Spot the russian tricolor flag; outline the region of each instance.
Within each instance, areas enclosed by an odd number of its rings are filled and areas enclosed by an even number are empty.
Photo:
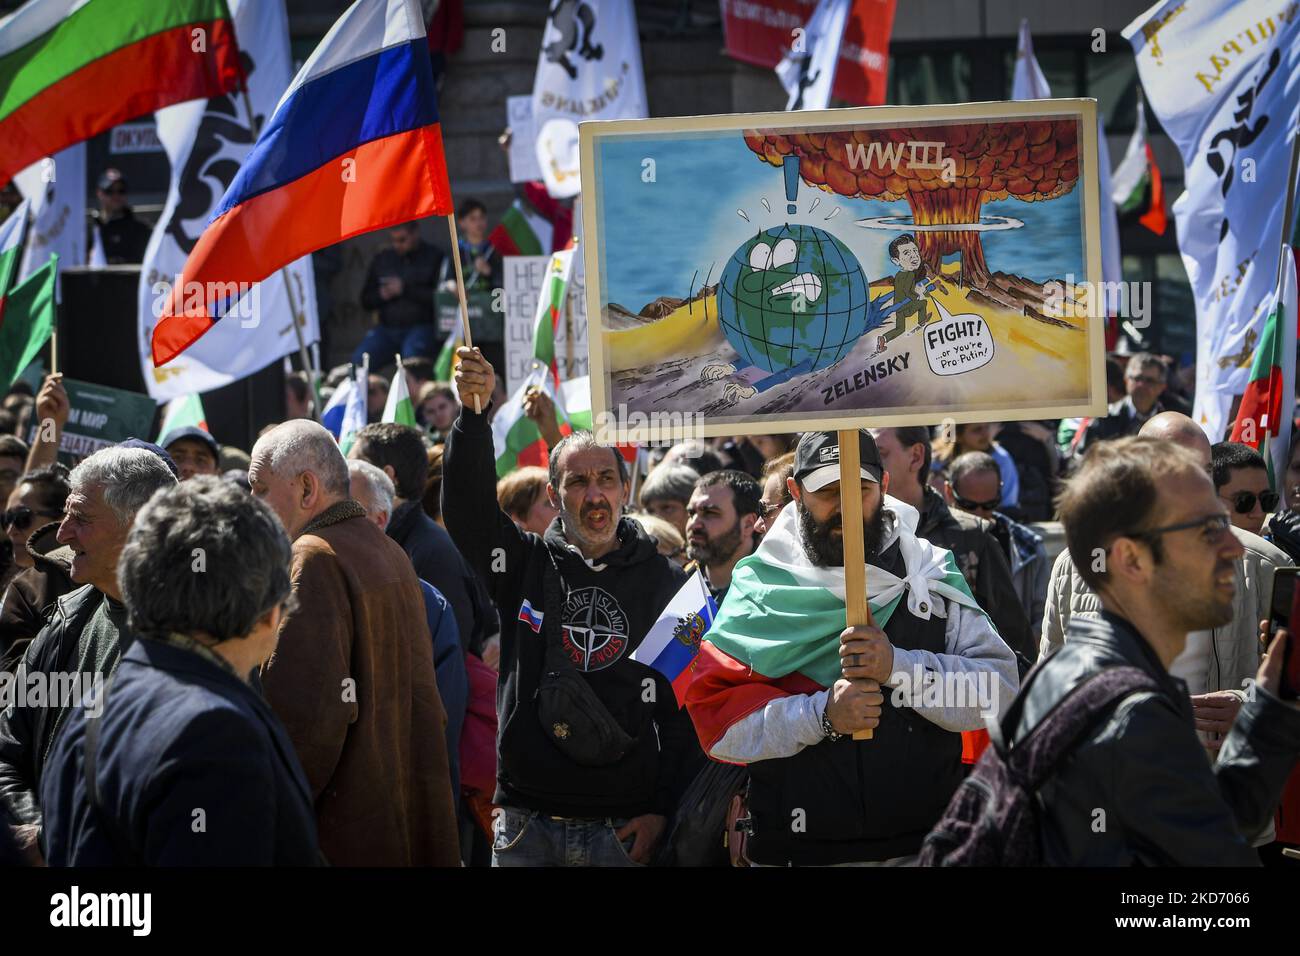
[[[712,623],[717,609],[700,572],[696,570],[670,601],[634,653],[632,659],[648,665],[663,674],[671,682],[680,707],[684,704],[686,690],[691,678],[691,666],[699,651],[701,642]]]
[[[544,616],[544,612],[534,610],[531,605],[528,599],[524,599],[521,605],[517,620],[527,624],[536,633],[540,633],[542,628]]]
[[[182,277],[152,334],[154,366],[168,363],[199,338],[234,305],[229,283],[255,283],[301,256],[359,234],[427,216],[452,214],[452,206],[426,35],[418,0],[356,0],[327,34],[290,85],[187,260]]]

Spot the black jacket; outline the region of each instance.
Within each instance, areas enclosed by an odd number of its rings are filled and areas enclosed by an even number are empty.
[[[371,262],[361,293],[361,301],[364,308],[378,311],[380,325],[402,328],[424,323],[432,324],[434,320],[434,292],[443,254],[432,245],[422,242],[405,256],[390,248],[379,251]],[[400,295],[386,301],[379,294],[379,281],[381,277],[396,277],[401,279],[403,288]]]
[[[1023,710],[1017,726],[1010,729],[1009,743],[1022,740],[1073,687],[1105,666],[1135,666],[1157,678],[1159,692],[1136,692],[1120,702],[1064,761],[1040,791],[1044,864],[1077,866],[1156,865],[1259,865],[1251,841],[1269,824],[1288,775],[1300,756],[1300,711],[1256,687],[1255,699],[1244,704],[1212,767],[1195,732],[1187,685],[1169,674],[1147,641],[1123,618],[1104,610],[1099,620],[1072,617],[1064,646],[1047,659],[1025,688]]]
[[[53,748],[41,787],[45,819],[42,837],[46,860],[51,866],[168,865],[314,865],[320,861],[315,814],[307,781],[283,725],[256,691],[233,674],[193,652],[153,640],[138,640],[125,652],[103,704],[95,766],[99,811],[90,806],[83,764],[87,723],[84,709],[72,715]]]
[[[446,446],[442,492],[443,516],[454,539],[486,581],[503,618],[498,691],[498,786],[493,803],[571,817],[630,817],[652,812],[670,816],[686,767],[699,755],[698,745],[687,712],[678,706],[672,687],[662,675],[630,657],[685,578],[685,572],[657,553],[655,542],[629,519],[619,520],[619,548],[591,566],[564,539],[558,517],[543,537],[522,531],[498,507],[495,495],[496,476],[492,437],[486,417],[465,409],[452,430]],[[556,633],[560,646],[612,716],[637,743],[621,760],[607,766],[581,766],[561,752],[539,720],[535,696],[542,676],[546,634]],[[545,600],[544,573],[557,574],[566,600],[557,608]],[[529,609],[544,618],[535,628],[527,621]],[[654,694],[647,694],[646,680],[653,680]],[[558,614],[559,628],[550,625],[550,616]]]
[[[62,718],[72,706],[19,706],[16,698],[0,715],[0,806],[14,824],[41,823],[39,796],[42,774],[57,732],[65,722]],[[14,688],[27,683],[29,675],[69,674],[75,666],[79,636],[105,596],[91,585],[85,585],[58,599],[51,619],[29,646],[15,673]]]
[[[34,566],[20,571],[9,583],[0,602],[0,670],[8,670],[11,660],[16,667],[18,657],[40,630],[53,608],[54,599],[77,588],[70,576],[72,553],[71,548],[57,544],[56,535],[60,523],[56,521],[42,526],[29,536],[26,546],[34,561]]]
[[[939,820],[963,777],[961,734],[943,729],[908,706],[895,706],[889,688],[885,688],[880,723],[870,740],[855,741],[851,735],[806,747],[790,758],[755,761],[747,765],[751,779],[749,802],[754,829],[749,845],[749,858],[764,865],[830,865],[849,862],[878,861],[917,853],[926,834]],[[927,621],[912,616],[904,607],[892,615],[883,629],[893,646],[942,654],[946,648],[945,619],[934,615]],[[896,574],[904,571],[897,543],[872,562]]]
[[[950,510],[943,498],[931,488],[926,487],[916,535],[951,551],[980,607],[988,614],[1002,639],[1018,657],[1022,676],[1037,658],[1039,639],[1031,630],[1028,619],[1015,588],[1007,560],[1000,544],[991,533],[992,524],[976,516]]]
[[[498,631],[497,616],[474,573],[446,530],[426,514],[420,501],[408,501],[395,508],[386,530],[387,535],[406,551],[419,578],[431,584],[453,608],[462,647],[477,654],[481,652],[483,642]]]
[[[123,209],[117,217],[105,221],[100,213],[94,213],[88,231],[87,250],[92,249],[94,243],[93,230],[98,228],[106,263],[112,265],[142,263],[152,231],[149,226],[137,219],[129,207]]]

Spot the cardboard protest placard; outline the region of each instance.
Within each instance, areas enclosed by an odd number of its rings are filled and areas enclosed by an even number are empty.
[[[1103,300],[1100,265],[1095,100],[1048,100],[947,106],[891,107],[588,123],[581,127],[587,298],[593,411],[607,441],[913,424],[1051,418],[1105,413]]]
[[[503,286],[505,294],[505,346],[506,368],[504,372],[508,394],[512,394],[524,381],[532,368],[536,311],[550,255],[507,257],[503,258]],[[587,317],[584,278],[576,261],[570,280],[568,299],[568,318],[560,323],[555,335],[555,352],[559,374],[562,382],[588,375]],[[569,344],[570,329],[573,333],[572,348]]]
[[[63,383],[68,395],[70,407],[68,420],[62,432],[58,454],[59,461],[72,466],[100,449],[111,446],[132,437],[150,440],[158,403],[149,396],[110,387],[64,378]],[[28,440],[34,439],[37,423],[33,423]]]

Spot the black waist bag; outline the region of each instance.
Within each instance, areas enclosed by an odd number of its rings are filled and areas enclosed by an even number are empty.
[[[544,591],[546,603],[544,626],[545,651],[541,676],[536,694],[538,718],[552,743],[571,760],[582,766],[599,767],[619,762],[632,748],[635,741],[617,722],[564,652],[560,632],[560,620],[565,601],[558,571],[553,564],[544,570]]]

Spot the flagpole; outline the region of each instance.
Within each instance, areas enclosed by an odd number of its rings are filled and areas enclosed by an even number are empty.
[[[1297,174],[1300,169],[1300,130],[1292,129],[1290,133],[1292,139],[1289,172],[1287,182],[1287,193],[1280,245],[1285,246],[1290,242],[1293,222],[1296,196],[1296,182]],[[1279,253],[1279,261],[1276,288],[1281,288],[1285,258]]]
[[[321,423],[321,415],[319,387],[319,370],[314,368],[311,362],[299,321],[299,311],[292,292],[292,281],[286,266],[279,269],[289,303],[291,321],[298,343],[300,358],[312,384],[312,417],[317,423]],[[260,131],[247,89],[247,84],[243,83],[240,89],[241,98],[247,111],[249,125],[253,140],[256,141]]]
[[[846,622],[849,627],[874,624],[867,599],[865,552],[861,491],[861,478],[859,433],[857,428],[838,430],[840,478],[840,498],[845,579]],[[853,732],[853,740],[865,740],[874,737],[871,728]]]
[[[455,277],[457,288],[466,348],[473,348],[468,312],[466,293],[459,249],[458,235],[454,213],[449,213],[446,217],[450,233]],[[477,392],[474,397],[475,414],[482,414],[481,404]]]

